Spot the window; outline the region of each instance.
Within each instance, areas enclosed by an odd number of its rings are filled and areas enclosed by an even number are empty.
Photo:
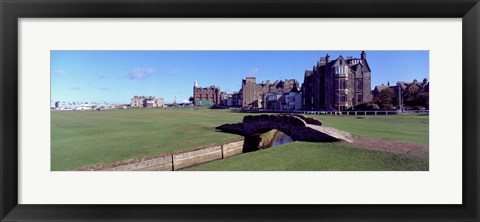
[[[361,94],[357,94],[357,101],[358,103],[362,103],[363,101],[363,95]]]
[[[346,74],[347,72],[347,66],[338,66],[340,67],[335,67],[335,73],[338,74]]]
[[[346,80],[344,79],[339,79],[339,89],[344,90],[342,89],[346,89]]]
[[[358,91],[362,91],[363,89],[363,81],[359,80],[358,79],[357,84],[356,90]]]

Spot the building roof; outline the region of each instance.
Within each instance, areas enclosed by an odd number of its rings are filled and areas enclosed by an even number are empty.
[[[385,89],[389,87],[388,86],[382,85],[380,86],[376,86],[375,89],[380,92],[380,91]]]
[[[300,92],[298,88],[296,87],[292,87],[291,91],[289,92],[296,92],[296,93]]]

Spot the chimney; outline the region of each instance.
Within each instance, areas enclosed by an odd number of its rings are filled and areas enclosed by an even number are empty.
[[[330,61],[330,57],[328,53],[326,55],[326,63],[329,63]]]
[[[366,60],[366,55],[365,51],[362,51],[361,54],[361,58],[362,60]]]

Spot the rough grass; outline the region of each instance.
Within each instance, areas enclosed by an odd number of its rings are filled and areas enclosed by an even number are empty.
[[[67,170],[89,165],[112,162],[178,151],[239,138],[238,135],[230,134],[217,131],[215,127],[227,123],[241,122],[244,115],[248,114],[233,112],[229,110],[215,110],[203,108],[197,111],[193,111],[187,108],[177,109],[139,109],[96,111],[63,111],[51,113],[51,170]],[[391,162],[393,167],[399,161],[407,162],[411,160],[400,155],[385,153],[375,154],[376,151],[369,151],[347,148],[335,143],[320,144],[316,143],[303,143],[297,142],[269,149],[241,155],[227,160],[233,160],[237,158],[249,158],[263,162],[267,168],[276,170],[293,169],[290,163],[299,166],[294,169],[311,170],[320,169],[307,163],[310,158],[320,158],[318,151],[326,152],[332,155],[330,162],[334,163],[334,154],[338,155],[337,167],[321,168],[328,170],[357,168],[361,166],[349,160],[344,163],[340,163],[342,158],[357,159],[363,159],[367,157],[394,155],[389,158],[379,158],[377,162],[370,160],[371,164],[369,169],[376,165]],[[428,144],[428,116],[368,116],[364,119],[358,119],[352,116],[325,116],[311,115],[321,120],[325,125],[347,131],[358,135]],[[265,164],[277,161],[286,165]],[[290,161],[282,160],[284,155],[289,156]],[[351,164],[350,168],[346,167],[342,168],[342,164]],[[244,166],[249,165],[251,161],[247,161]],[[226,166],[220,170],[231,169]],[[270,155],[262,154],[264,152]],[[381,169],[390,169],[386,167]]]

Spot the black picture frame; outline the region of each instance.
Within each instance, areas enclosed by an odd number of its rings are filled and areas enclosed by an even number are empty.
[[[479,139],[479,111],[480,13],[479,0],[298,0],[141,0],[96,1],[92,0],[0,0],[1,55],[0,98],[0,221],[147,221],[157,220],[166,221],[259,221],[263,220],[284,221],[460,221],[479,221]],[[457,205],[28,205],[18,204],[18,101],[18,18],[83,18],[184,17],[202,17],[225,18],[230,17],[275,18],[279,17],[294,18],[300,17],[305,18],[321,17],[346,18],[462,18],[462,49],[463,63],[462,67],[463,123],[463,205]]]

